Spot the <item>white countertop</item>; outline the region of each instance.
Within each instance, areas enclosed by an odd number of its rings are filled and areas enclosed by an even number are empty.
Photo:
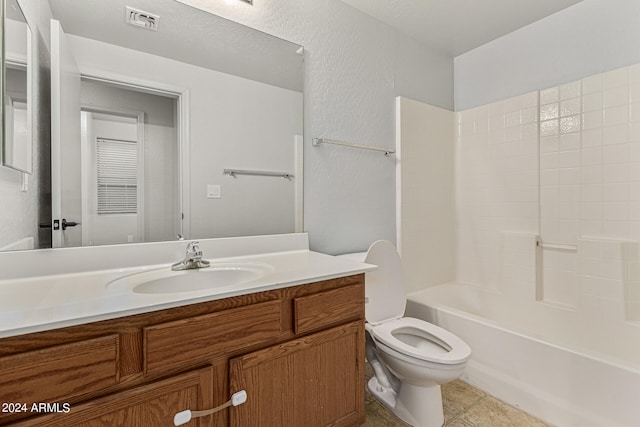
[[[263,263],[273,267],[273,271],[251,281],[219,288],[186,292],[161,294],[139,294],[121,287],[107,286],[110,282],[124,276],[161,268],[169,269],[171,264],[162,264],[43,276],[0,280],[0,337],[13,336],[109,319],[257,292],[276,289],[362,273],[373,270],[375,266],[306,250],[294,250],[245,256],[209,259],[212,263],[229,262]]]

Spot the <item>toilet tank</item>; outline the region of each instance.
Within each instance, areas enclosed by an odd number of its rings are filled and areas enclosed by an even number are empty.
[[[374,325],[393,319],[401,318],[404,314],[406,303],[406,295],[404,289],[404,280],[401,262],[394,245],[387,241],[378,241],[373,243],[368,252],[351,253],[338,256],[345,259],[377,265],[379,269],[365,273],[365,317],[368,322]]]

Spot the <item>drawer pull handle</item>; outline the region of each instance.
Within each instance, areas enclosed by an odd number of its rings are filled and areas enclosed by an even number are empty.
[[[197,411],[185,410],[178,413],[174,416],[174,425],[179,426],[184,424],[188,422],[193,418],[201,417],[210,415],[221,410],[231,406],[237,406],[246,402],[247,398],[247,394],[245,390],[241,390],[233,394],[230,400],[223,404],[217,407],[207,410],[201,411]]]

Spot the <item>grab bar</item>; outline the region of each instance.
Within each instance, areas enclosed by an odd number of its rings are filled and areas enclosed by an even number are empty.
[[[535,246],[546,248],[565,250],[577,251],[577,246],[575,245],[560,244],[550,243],[545,243],[541,241],[537,241]]]
[[[277,177],[281,177],[286,179],[290,179],[295,177],[293,174],[285,172],[278,172],[264,171],[250,170],[228,169],[224,169],[223,172],[225,175],[229,175],[232,177],[236,177],[236,175],[243,175],[262,176]]]
[[[187,423],[193,418],[195,418],[207,416],[231,406],[237,406],[246,402],[247,398],[247,394],[245,390],[240,390],[232,395],[231,399],[225,403],[217,407],[208,410],[198,411],[185,410],[177,413],[174,417],[174,426],[179,426]]]
[[[313,146],[318,146],[323,143],[343,146],[361,149],[383,152],[387,156],[396,152],[389,149],[365,145],[346,142],[328,139],[322,138],[313,138],[312,143]]]

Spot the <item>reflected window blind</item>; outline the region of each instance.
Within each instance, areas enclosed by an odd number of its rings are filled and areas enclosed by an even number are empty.
[[[98,214],[124,214],[137,213],[137,145],[135,141],[129,141],[97,138],[96,142],[97,162],[97,190]]]

